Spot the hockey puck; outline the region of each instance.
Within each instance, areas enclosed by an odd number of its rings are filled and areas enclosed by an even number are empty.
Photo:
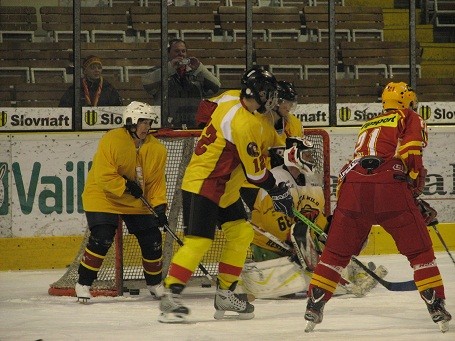
[[[210,288],[212,286],[211,283],[203,283],[200,285],[204,288]]]
[[[132,295],[139,295],[140,293],[140,289],[129,289],[129,294]]]

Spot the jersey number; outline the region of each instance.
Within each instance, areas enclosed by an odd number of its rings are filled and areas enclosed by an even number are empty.
[[[201,155],[206,152],[207,148],[207,146],[214,142],[216,139],[216,130],[214,126],[210,124],[205,131],[205,135],[201,136],[195,148],[195,154],[197,155]]]
[[[376,145],[377,141],[381,128],[376,128],[371,130],[367,130],[361,133],[358,138],[355,149],[355,153],[357,157],[361,157],[367,155],[376,155]],[[361,151],[362,149],[365,150],[363,147],[364,147],[365,143],[367,143],[367,153]]]

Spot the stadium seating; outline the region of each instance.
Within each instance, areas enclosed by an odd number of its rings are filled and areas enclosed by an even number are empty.
[[[301,21],[299,11],[297,7],[267,7],[253,7],[253,34],[256,39],[264,40],[287,39],[291,38],[295,40],[299,39],[301,32]],[[225,39],[231,39],[235,41],[238,39],[245,39],[245,8],[242,6],[219,6],[218,11],[221,29]]]
[[[41,105],[59,102],[46,95],[46,86],[71,82],[72,77],[68,69],[72,64],[72,8],[59,6],[30,7],[24,6],[0,6],[0,83],[0,104],[7,106]],[[278,78],[294,81],[302,94],[301,103],[328,102],[328,14],[327,1],[305,0],[259,0],[253,2],[253,63],[267,66]],[[110,0],[111,7],[81,7],[81,58],[93,54],[102,57],[105,77],[114,82],[126,99],[148,98],[140,83],[140,75],[161,63],[161,25],[160,0]],[[409,77],[409,46],[407,42],[391,41],[391,35],[387,33],[384,42],[384,25],[390,25],[390,17],[382,8],[363,6],[343,6],[345,1],[339,0],[336,7],[337,101],[371,102],[377,100],[377,89],[384,85],[383,80]],[[178,37],[186,40],[190,55],[198,58],[222,80],[221,90],[238,87],[246,62],[244,1],[222,0],[195,0],[197,6],[168,6],[169,38]],[[424,89],[424,96],[435,100],[453,98],[454,44],[429,43],[425,40],[416,46],[417,74],[419,89]],[[440,13],[439,22],[434,16],[434,24],[450,28],[454,15],[453,1],[437,0],[434,11]],[[37,88],[44,97],[43,101],[29,99],[22,89],[27,87],[27,83],[36,83]],[[436,79],[427,77],[446,77]]]
[[[35,7],[27,6],[0,6],[0,43],[11,40],[15,41],[24,40],[33,42],[35,38],[34,32],[37,30],[37,16]]]
[[[384,25],[382,8],[372,7],[336,6],[335,10],[336,30],[336,38],[349,41],[355,41],[360,39],[379,40],[383,40],[383,31]],[[304,24],[310,35],[310,39],[320,41],[323,39],[328,39],[329,18],[327,6],[305,6],[302,11]]]
[[[81,30],[86,37],[88,32],[90,32],[90,41],[94,42],[106,40],[126,41],[126,32],[128,29],[128,22],[127,11],[121,7],[81,7]],[[65,37],[72,39],[73,22],[72,7],[48,6],[42,6],[40,10],[43,30],[47,31],[49,37],[53,36],[55,42],[61,40]]]
[[[215,20],[215,15],[212,8],[209,6],[178,7],[174,6],[168,8],[168,31],[177,37],[184,39],[203,39],[214,40]],[[161,13],[160,6],[153,6],[145,7],[133,6],[130,9],[132,27],[135,31],[138,38],[144,36],[146,41],[153,39],[160,39],[161,25]]]
[[[446,27],[455,28],[455,2],[452,0],[434,0],[434,17],[433,19],[435,23],[436,27]]]
[[[288,76],[297,72],[301,79],[308,79],[311,70],[319,70],[318,74],[325,69],[325,74],[328,74],[329,55],[328,42],[299,42],[287,40],[281,41],[269,42],[256,41],[254,45],[256,53],[256,63],[262,65],[268,65],[271,71],[282,76]]]
[[[390,67],[398,69],[409,69],[409,44],[405,42],[375,41],[349,42],[343,41],[340,44],[341,61],[345,68],[345,72],[348,74],[354,73],[354,78],[359,78],[362,73],[369,74],[379,74],[386,78],[389,76],[391,70]],[[421,52],[419,44],[417,44],[416,57],[419,70],[420,68],[421,56]]]

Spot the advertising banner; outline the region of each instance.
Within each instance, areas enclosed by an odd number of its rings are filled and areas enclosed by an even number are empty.
[[[33,131],[71,131],[73,125],[72,110],[68,108],[0,108],[0,132]],[[125,106],[115,107],[82,107],[82,130],[106,130],[123,126],[122,113]],[[366,121],[382,113],[381,103],[338,103],[336,113],[336,126],[360,126]],[[429,125],[455,124],[455,102],[424,102],[419,104],[418,112]],[[329,104],[298,104],[294,113],[301,121],[304,127],[329,127]],[[153,106],[159,118],[153,122],[151,128],[156,129],[161,128],[161,106]]]
[[[347,103],[345,104],[337,104],[337,120],[336,122],[337,126],[360,126],[366,121],[382,113],[382,103]],[[455,124],[455,102],[421,102],[419,106],[418,112],[426,122],[428,125],[449,124]]]
[[[0,132],[11,131],[71,131],[73,127],[72,109],[68,108],[24,108],[2,107],[0,110]]]
[[[81,235],[85,231],[86,223],[81,200],[81,196],[89,168],[99,140],[105,132],[59,133],[20,133],[0,134],[1,147],[0,152],[0,237],[23,237]],[[424,151],[424,163],[428,170],[426,185],[422,198],[437,209],[439,222],[455,222],[455,159],[452,154],[455,143],[455,127],[429,127],[429,145]],[[331,184],[331,192],[332,210],[335,206],[335,191],[338,172],[352,156],[358,132],[358,127],[327,128],[330,138]]]
[[[122,114],[124,110],[125,106],[117,107],[86,107],[82,108],[82,130],[106,130],[123,126],[123,118]],[[152,122],[151,128],[154,129],[160,128],[161,126],[160,118],[156,119],[158,120]],[[161,117],[160,108],[158,105],[153,107],[156,111],[158,117]]]

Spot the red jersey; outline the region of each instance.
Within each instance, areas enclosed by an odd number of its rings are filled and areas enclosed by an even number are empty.
[[[392,158],[400,158],[406,166],[409,174],[412,178],[416,177],[422,166],[422,150],[427,144],[428,135],[425,122],[417,113],[410,109],[402,110],[389,110],[363,124],[359,132],[354,154],[355,159],[370,155],[380,157],[386,161]]]

